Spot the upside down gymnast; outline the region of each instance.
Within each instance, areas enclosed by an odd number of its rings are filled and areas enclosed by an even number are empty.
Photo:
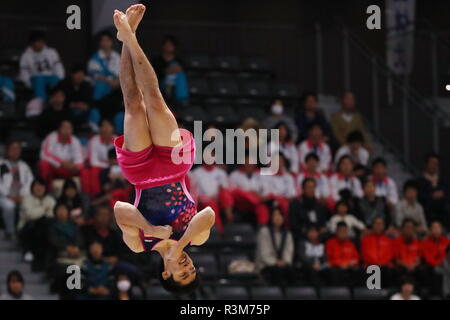
[[[124,202],[116,202],[114,209],[116,221],[123,234],[123,240],[133,252],[140,252],[154,250],[161,254],[162,260],[158,276],[163,287],[167,290],[178,294],[191,292],[198,284],[198,277],[192,260],[183,249],[189,245],[202,245],[208,238],[215,219],[215,212],[209,207],[197,212],[196,205],[185,186],[185,176],[193,164],[195,152],[195,144],[191,133],[183,129],[179,129],[176,120],[166,104],[159,89],[157,77],[151,65],[140,46],[135,33],[146,9],[143,4],[130,6],[125,13],[115,10],[113,17],[118,39],[123,42],[120,66],[120,81],[125,106],[124,135],[117,138],[114,142],[119,164],[127,180],[135,186],[136,193],[134,205]],[[184,159],[181,161],[174,161],[174,156]]]

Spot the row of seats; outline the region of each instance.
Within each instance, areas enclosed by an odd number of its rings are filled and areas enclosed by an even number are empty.
[[[237,97],[260,98],[267,98],[280,97],[286,99],[297,99],[299,96],[298,88],[295,84],[287,83],[278,83],[274,82],[269,79],[260,78],[258,79],[252,78],[240,79],[236,77],[220,77],[190,76],[188,80],[190,94],[193,96],[200,96]]]
[[[194,55],[186,58],[185,61],[185,67],[190,70],[221,70],[240,71],[263,72],[269,72],[270,68],[269,63],[266,58],[260,56],[250,57],[227,56],[223,56],[211,57],[207,55]]]
[[[353,288],[353,290],[347,287],[325,287],[318,289],[311,287],[289,287],[284,289],[274,286],[263,286],[246,288],[242,286],[216,286],[210,290],[209,297],[207,294],[205,298],[221,300],[281,300],[285,299],[292,300],[315,300],[319,299],[326,300],[386,300],[393,292],[393,290],[385,289],[377,289],[371,290],[363,287]],[[147,298],[150,300],[162,300],[175,299],[175,297],[159,286],[152,286],[147,289]]]

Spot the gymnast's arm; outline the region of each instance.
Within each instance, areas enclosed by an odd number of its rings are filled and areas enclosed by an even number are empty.
[[[178,250],[182,250],[190,243],[193,245],[201,245],[206,242],[209,237],[211,227],[214,225],[215,219],[215,213],[210,207],[206,207],[195,215],[190,222],[189,225],[184,234],[178,243]]]

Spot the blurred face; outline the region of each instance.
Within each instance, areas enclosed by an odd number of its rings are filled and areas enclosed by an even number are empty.
[[[409,222],[405,224],[402,229],[402,233],[405,238],[413,238],[415,235],[415,227],[414,223],[410,222]]]
[[[33,190],[32,191],[35,196],[39,198],[43,197],[45,194],[46,188],[43,184],[37,183],[36,182],[33,186]]]
[[[7,150],[6,155],[8,160],[13,161],[17,161],[20,159],[22,150],[21,145],[17,142],[13,142],[15,143],[11,143]]]
[[[341,204],[335,209],[337,210],[337,214],[342,215],[346,215],[348,211],[348,209],[347,205],[343,204]]]
[[[414,188],[409,188],[405,190],[404,195],[405,199],[408,201],[412,202],[416,201],[417,197],[417,190]]]
[[[39,52],[43,50],[46,45],[46,42],[43,40],[38,40],[34,42],[31,45],[32,49],[36,52]]]
[[[100,135],[103,137],[110,137],[113,135],[114,129],[113,125],[109,122],[107,121],[103,121],[101,124],[100,131]]]
[[[112,50],[113,44],[113,42],[111,38],[107,36],[102,36],[99,43],[99,46],[101,50],[108,51]]]
[[[307,171],[312,172],[317,172],[318,164],[319,164],[317,160],[313,158],[309,158],[306,163],[306,167]]]
[[[91,244],[89,248],[89,252],[93,259],[98,260],[99,260],[102,258],[103,252],[103,248],[101,244],[96,242],[95,242]]]
[[[313,126],[310,130],[309,135],[310,139],[314,142],[317,143],[321,141],[322,139],[322,129],[319,127],[321,126]]]
[[[60,126],[58,131],[60,135],[64,138],[68,138],[72,135],[73,131],[73,128],[71,123],[67,121],[63,121]]]
[[[111,220],[111,214],[108,208],[101,208],[97,210],[95,217],[95,222],[97,226],[108,226]]]
[[[380,234],[384,232],[385,226],[384,220],[377,218],[379,219],[375,219],[373,223],[372,229],[376,234]]]
[[[56,214],[56,219],[61,222],[65,222],[68,220],[69,216],[69,212],[67,207],[63,205],[61,205],[56,209],[55,216]]]
[[[304,106],[306,111],[311,112],[315,112],[317,108],[317,99],[313,96],[308,96],[305,100]]]
[[[353,163],[350,159],[346,158],[342,160],[340,165],[339,168],[339,172],[345,176],[349,176],[352,175],[353,171]]]
[[[272,222],[273,226],[279,228],[283,226],[284,220],[283,216],[280,211],[278,209],[274,211],[272,217]]]
[[[51,97],[50,98],[50,105],[54,110],[59,111],[63,109],[65,101],[65,95],[63,91],[56,91],[58,92],[53,93]]]
[[[78,71],[71,74],[72,82],[77,85],[81,84],[85,79],[85,75],[84,71]]]
[[[443,233],[442,226],[439,222],[433,222],[430,229],[430,235],[435,238],[439,238],[442,234]]]
[[[355,101],[354,95],[351,93],[349,92],[345,94],[342,99],[342,106],[344,110],[348,112],[353,110],[354,109]]]
[[[318,241],[319,237],[319,233],[316,229],[312,228],[310,229],[309,229],[307,233],[307,237],[310,242],[314,242]]]
[[[340,240],[347,240],[348,238],[348,228],[346,227],[339,227],[336,231],[336,237]]]
[[[352,153],[356,153],[362,146],[363,145],[359,142],[352,142],[354,143],[350,143],[349,146],[350,150]]]
[[[313,181],[309,181],[306,183],[305,184],[303,189],[303,193],[306,197],[311,198],[315,197],[315,195],[316,183]]]
[[[176,50],[176,47],[172,41],[168,40],[164,42],[162,48],[163,53],[168,54],[174,54]]]
[[[165,269],[162,275],[163,279],[167,279],[171,276],[173,277],[174,281],[181,285],[186,285],[192,282],[196,277],[196,270],[194,266],[191,258],[183,251],[179,258],[176,260],[164,260],[165,265]]]
[[[435,158],[430,158],[427,163],[426,170],[429,174],[437,174],[439,171],[439,159]]]
[[[375,165],[372,170],[374,175],[377,176],[382,177],[386,175],[386,166],[385,168],[384,164],[379,163]]]
[[[413,284],[409,283],[406,283],[402,285],[401,290],[402,295],[409,296],[413,294],[414,288]]]
[[[14,294],[19,295],[22,293],[24,284],[15,277],[12,277],[8,283],[10,291]]]
[[[375,195],[376,189],[375,185],[372,181],[368,181],[364,186],[364,194],[369,197]]]
[[[77,189],[73,187],[68,187],[67,189],[66,187],[65,193],[64,191],[65,196],[71,199],[74,198],[77,194]]]

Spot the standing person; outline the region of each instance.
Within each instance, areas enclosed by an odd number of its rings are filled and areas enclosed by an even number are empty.
[[[31,169],[21,158],[22,148],[20,142],[16,141],[10,141],[6,147],[6,159],[0,159],[0,206],[5,226],[5,235],[6,239],[11,239],[15,232],[16,209],[18,209],[22,201],[23,197],[29,194],[33,176]]]
[[[47,46],[46,35],[40,31],[35,31],[30,34],[29,41],[29,45],[20,58],[20,79],[27,87],[32,88],[34,92],[34,96],[42,100],[42,102],[47,99],[47,91],[56,85],[59,81],[63,79],[65,74],[64,67],[56,50]]]
[[[145,11],[145,5],[138,4],[129,7],[126,14],[116,10],[113,17],[115,25],[118,30],[117,38],[123,42],[120,72],[120,81],[125,103],[124,136],[116,137],[115,144],[119,164],[125,176],[136,187],[136,197],[134,205],[124,202],[117,201],[114,208],[116,221],[123,233],[123,240],[133,252],[139,252],[155,250],[162,256],[158,277],[163,287],[169,291],[181,294],[190,292],[196,288],[199,282],[193,262],[184,249],[188,245],[202,245],[208,238],[215,219],[215,212],[209,207],[197,212],[196,205],[186,188],[185,177],[193,164],[195,153],[195,144],[192,134],[185,130],[179,129],[175,118],[163,99],[155,72],[141,48],[136,38],[135,31]]]
[[[286,286],[293,282],[293,271],[292,266],[294,254],[294,244],[292,234],[286,228],[284,217],[279,208],[275,208],[272,209],[270,222],[268,226],[262,227],[258,233],[257,239],[256,260],[256,264],[266,280],[271,285],[279,285]]]
[[[7,278],[7,291],[0,296],[0,300],[31,300],[33,299],[30,295],[25,293],[24,290],[25,282],[23,277],[21,273],[16,270],[12,270],[14,271],[9,272]]]

